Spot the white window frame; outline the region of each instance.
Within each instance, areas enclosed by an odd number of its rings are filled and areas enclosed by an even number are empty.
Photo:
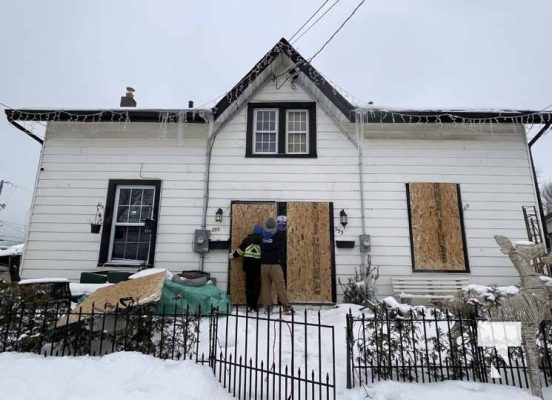
[[[286,109],[285,128],[285,138],[286,142],[285,147],[285,154],[309,154],[309,109]],[[288,131],[289,125],[289,112],[300,112],[304,113],[306,118],[305,121],[305,140],[306,142],[305,151],[297,152],[289,151],[289,134],[303,133],[303,131]]]
[[[278,144],[279,134],[279,108],[255,108],[254,111],[253,127],[252,132],[253,137],[252,138],[252,154],[278,154],[278,150],[279,142]],[[275,131],[257,131],[257,117],[259,111],[275,111]],[[272,151],[257,151],[256,149],[257,137],[257,133],[274,133],[276,140],[275,147],[275,151],[271,152]]]
[[[141,227],[145,226],[145,222],[129,222],[123,223],[117,222],[117,219],[119,207],[119,198],[121,189],[153,189],[152,216],[155,215],[155,209],[156,187],[153,185],[117,185],[115,197],[113,205],[113,217],[110,232],[108,253],[107,256],[107,263],[119,262],[123,262],[126,264],[134,264],[143,265],[148,264],[149,260],[149,255],[151,247],[151,241],[152,237],[150,237],[150,241],[148,249],[148,258],[142,262],[140,260],[128,259],[113,259],[112,255],[115,236],[115,231],[117,226],[137,226]]]

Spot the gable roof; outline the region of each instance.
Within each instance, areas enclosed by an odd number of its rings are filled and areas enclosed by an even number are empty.
[[[478,110],[428,109],[420,110],[373,107],[362,109],[350,102],[303,57],[293,48],[286,39],[282,38],[278,42],[233,88],[224,95],[212,109],[157,110],[128,108],[118,108],[98,110],[26,109],[6,109],[5,113],[9,122],[41,144],[43,140],[15,121],[62,121],[87,122],[181,122],[184,114],[186,122],[199,123],[207,122],[202,112],[212,112],[215,121],[220,118],[223,122],[231,113],[230,108],[234,103],[237,109],[243,105],[259,86],[270,76],[271,68],[275,68],[277,60],[282,56],[286,56],[292,64],[286,71],[287,79],[301,72],[300,81],[308,86],[308,91],[321,93],[333,107],[342,114],[346,121],[355,122],[355,112],[363,113],[365,122],[390,123],[448,123],[479,122],[528,124],[552,124],[552,112],[544,110]]]
[[[293,62],[294,66],[290,68],[291,75],[299,70],[318,88],[339,111],[349,118],[354,107],[346,98],[342,96],[336,88],[331,84],[304,58],[293,48],[286,39],[282,38],[270,51],[266,53],[244,77],[213,107],[213,111],[215,120],[221,116],[250,86],[254,81],[258,79],[265,70],[274,63],[280,54],[285,54]]]

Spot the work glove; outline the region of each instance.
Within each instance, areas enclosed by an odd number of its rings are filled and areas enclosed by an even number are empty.
[[[232,250],[228,255],[228,258],[231,260],[234,258]]]

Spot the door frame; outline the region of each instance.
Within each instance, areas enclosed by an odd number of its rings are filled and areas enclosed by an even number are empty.
[[[234,204],[275,204],[277,212],[281,204],[285,204],[286,205],[291,202],[320,203],[327,203],[329,210],[330,247],[331,261],[330,259],[331,267],[331,301],[335,304],[337,301],[337,293],[336,286],[337,282],[336,271],[335,242],[334,208],[333,206],[333,202],[315,201],[286,201],[264,200],[231,200],[230,207],[229,243],[232,244],[232,235],[233,217],[232,208]],[[230,293],[231,283],[231,262],[230,258],[227,262],[227,293]],[[328,304],[326,303],[316,303],[294,302],[294,304]]]

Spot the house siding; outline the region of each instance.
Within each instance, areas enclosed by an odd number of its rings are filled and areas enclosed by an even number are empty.
[[[22,268],[23,278],[51,276],[78,279],[81,271],[97,269],[101,235],[90,234],[89,222],[99,201],[105,204],[109,179],[158,179],[162,180],[155,265],[175,272],[199,267],[199,255],[192,252],[193,231],[201,226],[205,169],[206,125],[185,125],[185,136],[179,138],[179,126],[150,123],[99,124],[50,123],[44,146]],[[527,238],[520,206],[536,204],[524,132],[506,125],[493,134],[475,134],[467,127],[419,127],[408,125],[390,129],[379,124],[366,125],[364,144],[364,187],[366,231],[372,237],[372,264],[380,266],[379,295],[391,294],[390,280],[392,276],[412,274],[406,196],[406,182],[452,182],[460,185],[471,278],[474,283],[511,284],[517,280],[517,274],[495,243],[492,235],[503,234],[515,240]],[[335,240],[356,240],[355,249],[335,249],[337,278],[345,283],[362,261],[358,247],[358,236],[361,232],[359,179],[357,150],[342,131],[355,132],[352,124],[337,125],[326,113],[319,102],[317,106],[317,158],[245,158],[247,107],[242,107],[221,129],[214,144],[211,163],[210,190],[207,224],[212,240],[228,240],[231,201],[311,201],[334,202]],[[294,89],[288,83],[278,90],[270,79],[249,101],[254,102],[314,101],[298,84]],[[226,289],[228,266],[227,251],[214,249],[205,255],[205,270],[216,276],[219,288]],[[339,212],[343,208],[350,218],[346,229],[340,231]],[[225,210],[222,224],[213,221],[217,208]],[[340,301],[341,290],[338,284],[337,290]]]

